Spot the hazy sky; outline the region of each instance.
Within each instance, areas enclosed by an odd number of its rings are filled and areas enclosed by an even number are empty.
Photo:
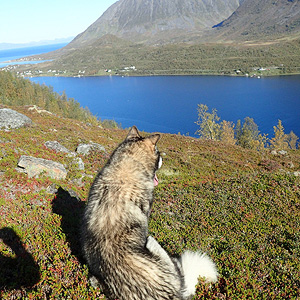
[[[0,43],[26,43],[34,41],[51,40],[58,38],[66,38],[71,36],[75,36],[83,31],[101,16],[103,12],[118,0],[1,0],[0,7]]]

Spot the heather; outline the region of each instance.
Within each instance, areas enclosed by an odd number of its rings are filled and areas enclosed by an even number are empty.
[[[300,293],[300,250],[299,246],[300,188],[300,151],[287,148],[282,154],[266,149],[259,151],[225,143],[221,141],[207,140],[168,134],[163,134],[158,146],[163,158],[163,166],[157,174],[160,182],[155,191],[155,199],[150,220],[149,231],[170,254],[176,255],[187,249],[206,251],[216,263],[220,274],[219,282],[210,286],[199,281],[194,299],[296,299]],[[33,125],[18,129],[0,132],[0,299],[91,299],[104,298],[101,290],[91,287],[88,281],[88,271],[80,251],[79,234],[80,219],[93,178],[116,146],[126,136],[127,130],[102,128],[97,124],[68,118],[58,114],[39,113],[26,106],[10,106],[32,119]],[[58,181],[42,174],[37,178],[31,178],[15,169],[21,155],[28,155],[63,163],[69,171],[66,179]],[[72,152],[79,144],[92,142],[102,144],[107,151],[94,151],[87,155],[78,154],[85,166],[85,170],[79,170],[72,157],[45,147],[45,141],[57,141]]]

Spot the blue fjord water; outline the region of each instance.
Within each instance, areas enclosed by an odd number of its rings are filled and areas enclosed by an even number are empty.
[[[18,48],[12,49],[0,50],[0,68],[4,67],[8,65],[16,64],[20,64],[20,62],[16,63],[6,63],[9,61],[24,57],[50,52],[58,49],[61,48],[67,44],[65,43],[61,43],[59,44],[55,44],[39,46],[30,47]],[[32,62],[30,63],[34,63],[36,62]]]
[[[58,93],[65,91],[68,96],[74,98],[84,107],[88,107],[92,113],[103,119],[113,119],[125,127],[136,125],[139,129],[149,132],[158,131],[162,132],[187,134],[194,136],[198,126],[194,123],[197,121],[197,104],[203,103],[207,105],[209,109],[216,108],[219,116],[222,120],[233,121],[235,124],[238,119],[242,120],[247,116],[251,117],[258,124],[260,132],[273,136],[273,126],[277,125],[279,118],[283,123],[286,134],[292,130],[300,137],[300,76],[288,76],[261,78],[232,77],[218,76],[169,76],[147,77],[84,77],[78,78],[56,77],[45,77],[31,78],[33,82],[49,85]]]
[[[113,119],[118,122],[124,127],[129,127],[135,124],[142,130],[150,132],[158,131],[163,132],[188,134],[194,136],[198,126],[194,123],[197,119],[197,104],[206,104],[210,109],[216,108],[221,119],[235,122],[248,116],[257,123],[261,132],[273,137],[273,126],[277,125],[278,119],[282,120],[286,134],[292,130],[300,137],[300,75],[292,76],[271,77],[258,79],[259,78],[213,76],[169,76],[147,77],[84,77],[80,78],[46,77],[30,78],[35,82],[52,86],[54,90],[59,93],[65,91],[68,96],[74,98],[84,107],[88,107],[92,113],[103,119]],[[0,62],[36,54],[52,51],[64,46],[65,44],[51,45],[0,51]]]

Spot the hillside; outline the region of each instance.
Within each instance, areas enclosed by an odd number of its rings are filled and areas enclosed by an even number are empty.
[[[188,249],[206,251],[216,262],[220,276],[219,281],[211,286],[199,282],[195,299],[270,299],[265,296],[275,299],[296,299],[300,292],[299,270],[300,266],[300,223],[300,150],[272,151],[259,147],[260,152],[221,142],[167,134],[163,133],[158,145],[163,158],[163,167],[158,171],[159,185],[155,188],[154,201],[148,230],[170,254],[176,255]],[[91,287],[88,278],[88,270],[82,257],[78,238],[80,221],[91,184],[98,171],[105,163],[114,149],[127,136],[127,130],[103,128],[103,123],[91,122],[92,116],[79,120],[73,115],[64,114],[64,104],[75,111],[76,101],[68,103],[66,95],[59,97],[46,87],[36,85],[27,80],[17,78],[8,73],[0,73],[0,85],[2,93],[0,108],[0,297],[5,300],[22,299],[56,299],[58,295],[62,299],[103,299],[102,291]],[[46,108],[54,112],[39,108],[36,104],[43,105],[42,99],[49,103]]]
[[[241,70],[240,75],[257,73],[257,69],[263,67],[271,71],[264,71],[261,75],[273,75],[296,74],[300,72],[300,40],[293,40],[280,43],[275,42],[248,44],[222,44],[218,43],[198,44],[172,44],[157,46],[137,44],[129,42],[111,35],[106,35],[95,42],[86,47],[71,50],[63,55],[58,55],[54,61],[42,63],[37,65],[24,65],[10,70],[26,76],[49,76],[49,70],[56,70],[58,75],[65,76],[90,76],[113,75],[131,75],[135,76],[144,75],[206,75],[210,74],[237,75],[236,70]],[[135,66],[134,70],[129,67]],[[110,73],[106,72],[111,69]]]
[[[299,256],[300,178],[293,173],[300,170],[300,152],[290,150],[287,155],[274,156],[268,151],[262,153],[224,144],[175,135],[163,134],[159,146],[163,159],[163,166],[158,175],[160,183],[155,191],[155,201],[152,212],[149,231],[170,254],[177,254],[186,249],[200,249],[209,253],[216,263],[220,274],[220,280],[210,287],[200,283],[195,299],[248,299],[265,299],[266,295],[274,299],[296,299],[300,292],[299,272],[300,264]],[[0,295],[1,299],[53,299],[58,296],[73,299],[81,298],[90,299],[101,298],[101,290],[92,288],[88,282],[87,269],[81,257],[78,239],[79,222],[91,182],[117,144],[126,136],[126,130],[110,130],[53,115],[45,114],[21,106],[12,108],[32,119],[34,125],[7,131],[1,131],[0,146]],[[63,164],[67,171],[66,179],[52,179],[46,172],[30,179],[27,174],[16,170],[19,161],[22,156],[42,158]],[[83,161],[84,167],[74,164],[74,157],[47,147],[50,141],[57,141]],[[79,144],[92,142],[103,145],[106,150],[89,152],[86,156],[75,151]]]

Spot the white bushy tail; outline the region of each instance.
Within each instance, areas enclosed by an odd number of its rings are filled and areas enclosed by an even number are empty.
[[[186,288],[184,295],[186,298],[194,294],[195,294],[195,289],[198,282],[198,277],[204,277],[206,282],[216,282],[218,278],[218,274],[217,269],[214,263],[204,252],[204,254],[197,252],[187,251],[182,254],[181,259],[182,269],[184,277]]]

